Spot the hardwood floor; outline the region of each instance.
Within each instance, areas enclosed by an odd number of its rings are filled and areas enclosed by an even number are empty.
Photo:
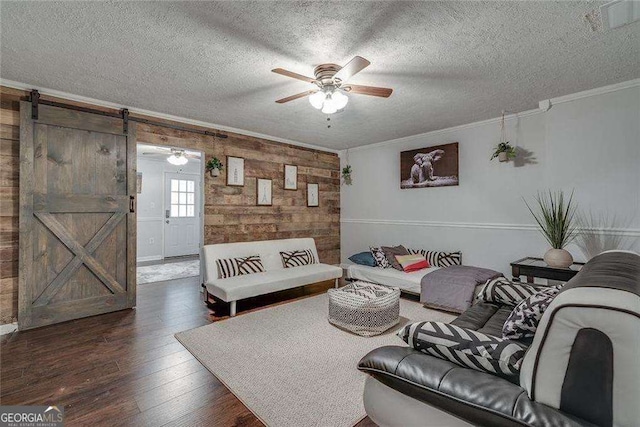
[[[228,318],[227,304],[214,304],[209,308],[202,302],[197,277],[138,286],[137,308],[73,321],[29,331],[3,336],[0,342],[0,405],[35,405],[56,404],[65,406],[65,426],[99,425],[125,426],[262,426],[261,422],[222,384],[193,357],[174,337],[174,333]],[[238,315],[326,291],[334,282],[328,282],[239,302]],[[357,426],[367,427],[376,425],[366,418]]]

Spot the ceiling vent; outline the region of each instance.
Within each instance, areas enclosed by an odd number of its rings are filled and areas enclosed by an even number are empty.
[[[602,22],[605,31],[611,30],[636,21],[640,20],[640,1],[626,0],[615,0],[600,7]]]

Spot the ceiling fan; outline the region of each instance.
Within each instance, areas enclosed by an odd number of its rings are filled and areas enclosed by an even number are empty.
[[[277,100],[280,104],[308,96],[310,102],[314,108],[319,109],[326,114],[332,114],[344,108],[348,102],[348,97],[343,93],[351,93],[388,98],[392,94],[393,90],[389,88],[357,85],[346,83],[350,78],[370,65],[369,61],[359,56],[356,56],[343,67],[330,63],[317,65],[314,70],[315,78],[305,76],[280,68],[273,69],[272,72],[314,84],[316,88],[284,98]]]
[[[174,148],[164,147],[149,147],[150,151],[145,151],[141,153],[144,155],[150,155],[169,154],[167,158],[168,162],[174,165],[183,165],[187,163],[189,159],[200,159],[199,155],[188,153],[184,150]]]

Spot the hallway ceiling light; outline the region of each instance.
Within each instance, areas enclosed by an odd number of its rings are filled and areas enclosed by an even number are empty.
[[[184,165],[189,162],[188,161],[187,157],[185,155],[184,151],[172,149],[172,155],[168,156],[167,160],[170,164],[178,166],[183,165]]]

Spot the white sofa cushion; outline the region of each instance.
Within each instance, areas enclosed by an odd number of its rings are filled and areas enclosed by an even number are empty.
[[[265,272],[214,280],[205,284],[209,293],[225,301],[233,301],[305,285],[341,277],[343,272],[340,267],[324,264],[314,264],[285,269],[283,268]]]

